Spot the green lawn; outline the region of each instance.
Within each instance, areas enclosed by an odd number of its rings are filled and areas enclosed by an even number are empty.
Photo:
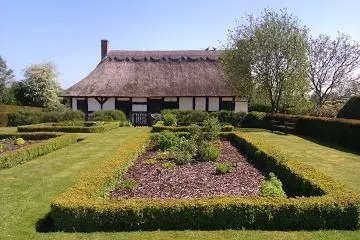
[[[360,194],[360,179],[359,175],[360,167],[360,155],[349,151],[342,151],[322,145],[294,135],[289,135],[275,134],[268,131],[251,131],[249,128],[248,132],[251,136],[264,141],[272,145],[295,160],[308,164],[345,184],[348,188]]]
[[[56,232],[44,233],[36,231],[36,223],[48,213],[50,200],[73,184],[80,175],[117,149],[125,141],[133,136],[149,129],[145,128],[122,128],[108,132],[97,134],[82,134],[85,140],[18,166],[0,171],[0,239],[174,239],[272,239],[360,239],[360,231],[314,231],[308,232],[304,231],[294,232],[260,231],[165,231],[143,232],[99,233],[70,233]],[[7,133],[15,129],[6,129]],[[313,144],[304,140],[304,144]],[[261,137],[260,132],[254,135]],[[0,128],[0,132],[4,132],[4,128]],[[275,136],[279,139],[283,136]]]

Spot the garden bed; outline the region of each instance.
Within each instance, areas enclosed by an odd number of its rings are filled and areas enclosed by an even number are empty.
[[[41,142],[41,140],[28,140],[26,141],[22,144],[16,144],[16,142],[14,138],[8,138],[4,139],[0,139],[0,155],[10,151],[18,149],[22,147],[30,145],[36,143]]]
[[[155,150],[155,144],[153,140],[146,152],[139,157],[134,164],[123,177],[124,180],[136,180],[136,187],[132,189],[126,189],[119,187],[110,194],[113,199],[120,199],[134,197],[153,197],[158,198],[171,197],[180,198],[227,195],[255,196],[259,195],[259,186],[264,177],[262,173],[249,163],[244,155],[228,141],[219,141],[220,154],[219,159],[215,162],[196,162],[184,165],[173,166],[173,168],[167,168],[162,165],[168,161],[157,159],[157,154]],[[232,172],[225,174],[216,174],[215,168],[218,163],[226,163],[232,165]]]

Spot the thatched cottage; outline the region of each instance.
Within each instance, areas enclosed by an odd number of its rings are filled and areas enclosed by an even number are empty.
[[[192,50],[170,51],[132,51],[114,50],[108,51],[108,40],[101,40],[101,61],[93,71],[82,80],[63,92],[62,96],[71,98],[72,108],[81,110],[87,113],[102,109],[119,109],[123,111],[129,116],[139,113],[158,113],[163,109],[192,109],[204,111],[230,110],[237,111],[247,111],[247,101],[237,99],[223,79],[219,67],[219,61],[220,51],[214,50]]]

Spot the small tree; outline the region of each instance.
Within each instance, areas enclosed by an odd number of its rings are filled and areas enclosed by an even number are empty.
[[[228,81],[229,85],[233,87],[238,95],[250,98],[254,87],[263,90],[272,107],[273,112],[278,112],[280,104],[287,104],[298,97],[302,97],[307,92],[308,84],[306,77],[307,63],[307,28],[300,26],[299,21],[285,10],[277,12],[265,9],[260,18],[255,18],[251,15],[248,16],[246,24],[236,26],[234,30],[229,32],[228,39],[228,44],[222,57],[222,68]]]
[[[310,42],[308,57],[309,65],[308,76],[310,80],[311,88],[314,92],[317,105],[320,106],[335,92],[339,92],[343,91],[352,85],[356,86],[356,80],[359,79],[359,75],[356,75],[356,71],[360,66],[360,45],[351,41],[350,37],[340,33],[333,41],[328,35],[320,35],[316,38],[311,39]]]
[[[8,92],[6,88],[8,84],[14,79],[13,70],[8,68],[6,64],[6,62],[0,55],[0,103],[4,103],[8,102],[7,100],[8,96]]]
[[[56,69],[55,65],[51,63],[46,63],[42,64],[34,64],[26,68],[24,75],[25,79],[22,83],[24,88],[23,87],[25,98],[30,100],[29,105],[43,107],[52,109],[56,109],[62,106],[59,101],[58,94],[61,90],[60,86],[57,80],[57,76]]]

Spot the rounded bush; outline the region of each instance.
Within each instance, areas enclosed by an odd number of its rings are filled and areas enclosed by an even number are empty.
[[[40,123],[42,120],[43,113],[41,112],[36,112],[25,110],[21,110],[16,112],[8,114],[8,126],[12,126],[27,125]]]
[[[15,144],[17,145],[21,145],[25,144],[25,140],[22,138],[18,138],[15,140]]]

